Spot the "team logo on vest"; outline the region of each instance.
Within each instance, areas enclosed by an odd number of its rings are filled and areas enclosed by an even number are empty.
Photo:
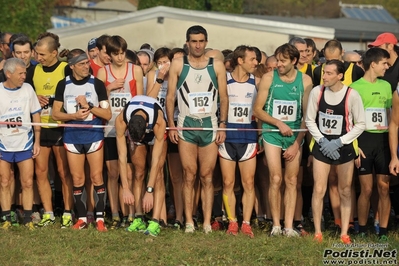
[[[8,112],[19,111],[23,110],[22,109],[22,107],[12,107],[8,109]]]
[[[280,88],[284,86],[281,84],[275,84],[274,88],[275,87],[276,88]]]
[[[43,85],[43,90],[52,90],[54,86],[55,85],[51,86],[53,85],[50,85],[49,81]]]
[[[86,92],[85,95],[86,98],[91,98],[92,92]]]
[[[197,74],[195,78],[195,82],[198,84],[201,83],[202,79],[202,75],[198,74]]]
[[[297,87],[295,85],[292,89],[292,92],[296,92],[297,91]]]
[[[330,109],[326,109],[326,114],[331,115],[333,115],[334,111],[335,110]]]
[[[253,97],[253,93],[250,93],[248,91],[245,97],[246,98],[252,98]]]

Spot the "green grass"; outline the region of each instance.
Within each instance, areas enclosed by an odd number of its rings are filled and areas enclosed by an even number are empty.
[[[92,227],[86,230],[76,231],[69,229],[59,229],[59,222],[57,224],[48,228],[39,228],[34,231],[29,231],[22,227],[14,227],[6,231],[0,231],[0,265],[7,265],[322,265],[322,257],[324,249],[331,248],[334,243],[340,243],[338,238],[325,235],[323,244],[316,243],[312,240],[313,236],[301,238],[269,237],[259,230],[254,230],[255,238],[251,239],[242,235],[230,236],[221,231],[206,235],[199,230],[192,234],[186,234],[182,231],[176,231],[169,229],[162,230],[160,235],[156,238],[137,233],[129,233],[121,229],[104,233],[99,233]],[[390,232],[389,249],[399,249],[399,235],[395,232]],[[378,243],[375,235],[365,239],[352,238],[358,243]]]

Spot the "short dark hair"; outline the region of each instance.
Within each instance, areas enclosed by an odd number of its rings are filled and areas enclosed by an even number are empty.
[[[156,64],[158,60],[163,57],[169,57],[167,58],[171,61],[173,59],[172,54],[170,49],[166,47],[162,47],[158,49],[154,52],[154,61]]]
[[[309,38],[304,38],[304,39],[306,43],[308,48],[311,47],[313,52],[315,52],[317,49],[316,45],[313,39]]]
[[[282,54],[286,59],[287,57],[292,61],[294,61],[296,58],[295,66],[298,62],[300,57],[300,54],[298,50],[295,46],[288,43],[287,43],[280,46],[275,50],[274,55],[277,57],[278,54]]]
[[[146,131],[146,123],[145,119],[141,116],[139,115],[135,115],[133,112],[128,123],[128,129],[129,135],[131,140],[135,142],[140,142],[144,136]]]
[[[190,35],[192,34],[196,35],[197,34],[203,34],[205,37],[205,41],[208,41],[208,37],[206,29],[199,25],[194,25],[189,28],[186,33],[186,42],[189,42],[190,40]]]
[[[68,52],[66,56],[68,61],[73,58],[80,55],[85,53],[86,52],[81,49],[77,48],[75,49],[73,49],[69,51]]]
[[[96,47],[100,50],[102,50],[103,46],[106,46],[108,42],[108,39],[112,36],[105,34],[103,35],[102,35],[96,39]]]
[[[137,52],[135,52],[131,50],[127,49],[126,52],[126,59],[130,61],[131,62],[136,65],[140,65],[140,62],[138,57],[136,53]]]
[[[182,55],[187,55],[187,53],[185,49],[177,47],[176,47],[172,49],[171,52],[171,57],[173,58],[175,54],[180,53],[184,54]]]
[[[22,46],[26,44],[29,44],[31,50],[33,50],[33,46],[31,41],[30,40],[27,36],[22,36],[17,38],[11,42],[11,39],[10,41],[13,48],[12,50],[14,50],[15,45],[20,45]]]
[[[383,59],[385,58],[388,59],[390,58],[390,54],[384,49],[376,47],[374,47],[367,50],[362,58],[363,66],[365,71],[369,70],[372,62],[377,63]]]
[[[49,32],[45,32],[40,34],[39,33],[36,46],[38,46],[47,45],[48,51],[51,52],[55,51],[56,50],[58,54],[58,48],[60,47],[59,36],[55,34]]]
[[[330,40],[326,42],[324,47],[324,51],[327,50],[332,51],[336,49],[338,49],[341,53],[343,49],[342,46],[341,42],[337,41],[339,40],[333,39],[331,40]]]
[[[125,39],[118,35],[114,35],[110,37],[109,37],[107,42],[106,45],[106,53],[110,56],[112,55],[110,54],[115,54],[119,53],[120,49],[122,52],[126,52],[127,48],[127,43]]]
[[[344,62],[341,61],[336,59],[332,59],[334,60],[330,60],[325,63],[326,67],[328,65],[336,65],[336,70],[337,74],[343,74],[343,76],[341,80],[341,81],[344,80],[345,69],[345,65]]]
[[[231,63],[231,67],[234,69],[238,64],[238,59],[241,58],[244,60],[245,59],[246,51],[255,52],[256,56],[257,57],[258,57],[258,53],[257,55],[256,50],[258,50],[261,56],[261,53],[259,49],[258,48],[245,45],[239,45],[241,46],[237,46],[235,50],[233,52],[232,60],[230,61]],[[258,59],[258,58],[255,59],[259,60]]]

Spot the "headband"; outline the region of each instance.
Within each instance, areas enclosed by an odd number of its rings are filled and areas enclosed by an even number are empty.
[[[71,65],[73,65],[79,63],[79,62],[84,60],[87,59],[88,59],[88,57],[86,53],[83,53],[79,55],[72,58],[68,60],[68,64]]]

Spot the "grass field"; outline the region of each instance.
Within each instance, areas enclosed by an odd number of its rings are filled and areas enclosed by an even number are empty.
[[[59,229],[59,224],[50,227],[29,231],[22,227],[14,227],[6,231],[0,231],[0,265],[323,265],[323,252],[329,248],[341,252],[348,248],[333,246],[340,243],[338,237],[325,235],[322,245],[312,240],[312,236],[300,238],[269,237],[260,230],[254,230],[255,238],[251,239],[242,235],[230,236],[221,231],[206,235],[199,230],[192,234],[186,234],[182,231],[176,231],[169,229],[162,230],[160,235],[156,238],[138,233],[129,233],[121,229],[104,233],[99,233],[92,227],[86,230],[76,231],[69,229]],[[399,236],[397,232],[390,232],[390,238],[384,249],[390,251],[394,249],[399,249]],[[374,235],[366,239],[353,239],[356,245],[379,243]],[[363,245],[363,249],[375,250]],[[357,251],[362,250],[356,247]],[[368,265],[378,265],[374,263]]]

